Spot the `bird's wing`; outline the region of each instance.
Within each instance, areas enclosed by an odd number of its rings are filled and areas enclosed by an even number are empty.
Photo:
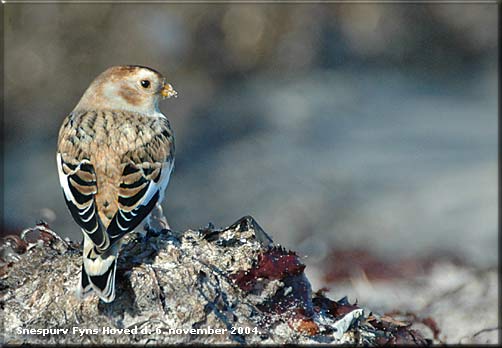
[[[89,126],[88,121],[96,118],[96,113],[90,113],[86,112],[82,114],[77,114],[71,113],[64,121],[59,132],[57,158],[57,164],[60,183],[63,190],[65,200],[72,216],[77,223],[89,237],[95,245],[101,248],[107,246],[108,240],[98,214],[95,197],[98,191],[96,172],[93,163],[91,163],[90,144],[92,141],[93,129]]]
[[[125,234],[133,230],[145,219],[155,206],[156,204],[161,202],[161,198],[167,186],[173,166],[175,160],[167,160],[169,161],[151,163],[147,162],[139,163],[130,163],[125,166],[121,179],[119,188],[118,205],[118,209],[107,228],[107,232],[111,245]]]
[[[135,229],[150,213],[157,203],[161,202],[165,190],[169,181],[170,175],[174,165],[174,139],[167,119],[163,118],[152,128],[148,128],[154,132],[148,135],[149,131],[142,132],[145,140],[141,145],[125,154],[122,161],[124,165],[119,183],[118,196],[118,209],[107,228],[107,232],[111,245],[125,234]]]
[[[94,197],[97,192],[97,184],[95,171],[93,166],[88,159],[83,159],[79,160],[71,156],[65,156],[58,152],[57,157],[57,162],[60,184],[63,190],[66,203],[72,216],[77,223],[91,239],[98,248],[106,247],[108,243],[107,239],[103,232],[101,223],[98,217]]]

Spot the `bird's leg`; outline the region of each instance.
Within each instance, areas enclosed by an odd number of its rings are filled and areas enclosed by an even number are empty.
[[[164,229],[171,230],[166,218],[163,213],[162,205],[157,204],[156,205],[147,218],[145,224],[145,230],[149,233],[156,235]]]
[[[160,204],[156,204],[156,207],[155,207],[153,216],[158,222],[162,229],[164,229],[171,230],[170,226],[163,212],[163,209],[161,205]]]

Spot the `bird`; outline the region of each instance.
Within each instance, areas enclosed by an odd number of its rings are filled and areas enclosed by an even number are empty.
[[[112,66],[95,78],[86,90],[75,107],[64,120],[59,131],[56,156],[59,179],[65,201],[71,215],[83,233],[83,259],[79,284],[76,294],[81,300],[93,292],[103,301],[109,303],[115,299],[115,283],[117,260],[123,237],[144,223],[145,230],[149,228],[151,218],[156,210],[162,214],[161,204],[174,166],[175,144],[174,134],[168,119],[159,109],[159,100],[177,96],[177,92],[162,74],[149,67],[137,65]]]

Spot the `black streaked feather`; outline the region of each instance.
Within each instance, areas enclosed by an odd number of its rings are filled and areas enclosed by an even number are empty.
[[[107,229],[107,232],[110,238],[110,244],[112,244],[117,240],[127,233],[134,230],[152,210],[159,199],[160,193],[156,192],[149,202],[145,205],[141,205],[129,213],[125,213],[127,218],[133,217],[129,222],[123,219],[119,212],[115,215]],[[118,225],[128,228],[126,230],[122,230]]]
[[[93,199],[93,195],[85,195],[83,194],[74,187],[71,183],[69,177],[68,180],[68,184],[71,192],[78,204],[83,204],[87,202],[92,199]]]
[[[96,182],[94,180],[90,181],[85,181],[78,176],[77,174],[74,174],[69,176],[69,178],[70,178],[76,182],[78,184],[84,186],[95,186],[96,184]]]
[[[94,168],[92,164],[84,162],[80,164],[80,170],[88,172],[92,174],[95,174]]]
[[[136,167],[130,164],[129,164],[124,168],[122,176],[123,174],[124,176],[135,173],[139,171],[139,168]]]
[[[73,164],[66,162],[64,162],[65,165],[69,167],[72,171],[76,169],[78,166],[77,164]],[[63,164],[63,161],[62,162]]]
[[[101,226],[96,217],[95,211],[95,207],[88,209],[94,214],[92,218],[88,221],[84,222],[81,215],[79,215],[80,210],[70,201],[65,198],[65,201],[70,212],[72,216],[79,226],[85,230],[95,245],[100,245],[103,241],[103,234]],[[97,230],[94,232],[90,231]]]
[[[149,187],[149,185],[144,185],[146,186],[133,196],[129,197],[125,197],[119,196],[118,200],[120,204],[131,207],[132,206],[136,205],[139,201],[145,194],[147,191]]]
[[[89,182],[81,179],[78,175],[79,171],[83,171],[95,175],[93,166],[89,163],[84,162],[73,168],[72,170],[77,170],[76,174],[69,175],[66,180],[68,180],[68,186],[72,195],[77,203],[86,206],[81,209],[64,195],[66,204],[72,216],[76,222],[86,233],[95,245],[102,245],[105,240],[101,224],[97,216],[97,211],[94,200],[94,194],[85,195],[83,194],[71,184],[70,178],[78,184],[85,186],[91,186],[95,185],[95,181],[93,180]],[[61,162],[68,166],[71,165],[61,159]]]
[[[136,188],[147,182],[148,182],[143,176],[138,180],[130,184],[122,183],[120,185],[121,188]]]
[[[86,293],[90,290],[89,288],[90,284],[88,276],[86,271],[85,270],[84,263],[82,263],[81,278],[81,287],[83,292],[83,296]]]
[[[158,183],[161,177],[162,171],[162,166],[159,170],[159,172],[157,176],[154,180],[155,183]]]
[[[145,176],[149,176],[154,170],[154,168],[143,168],[143,172]]]
[[[116,259],[114,259],[112,263],[108,269],[107,268],[106,272],[101,275],[89,275],[89,280],[91,283],[102,291],[104,291],[108,283],[108,281],[110,274],[114,271],[115,267]]]
[[[88,212],[82,213],[86,209],[82,209],[82,211],[79,211],[79,215],[81,220],[85,223],[86,221],[90,221],[93,219],[89,220],[89,218],[95,213],[94,204],[95,203],[92,203],[90,208],[86,211]]]

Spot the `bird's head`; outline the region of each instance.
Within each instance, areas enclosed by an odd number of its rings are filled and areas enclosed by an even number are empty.
[[[74,110],[121,110],[141,113],[144,114],[152,114],[158,112],[158,103],[160,99],[169,98],[173,96],[177,96],[177,92],[173,88],[159,72],[147,67],[132,65],[127,66],[115,66],[108,69],[99,75],[91,84],[85,92],[78,104]]]

